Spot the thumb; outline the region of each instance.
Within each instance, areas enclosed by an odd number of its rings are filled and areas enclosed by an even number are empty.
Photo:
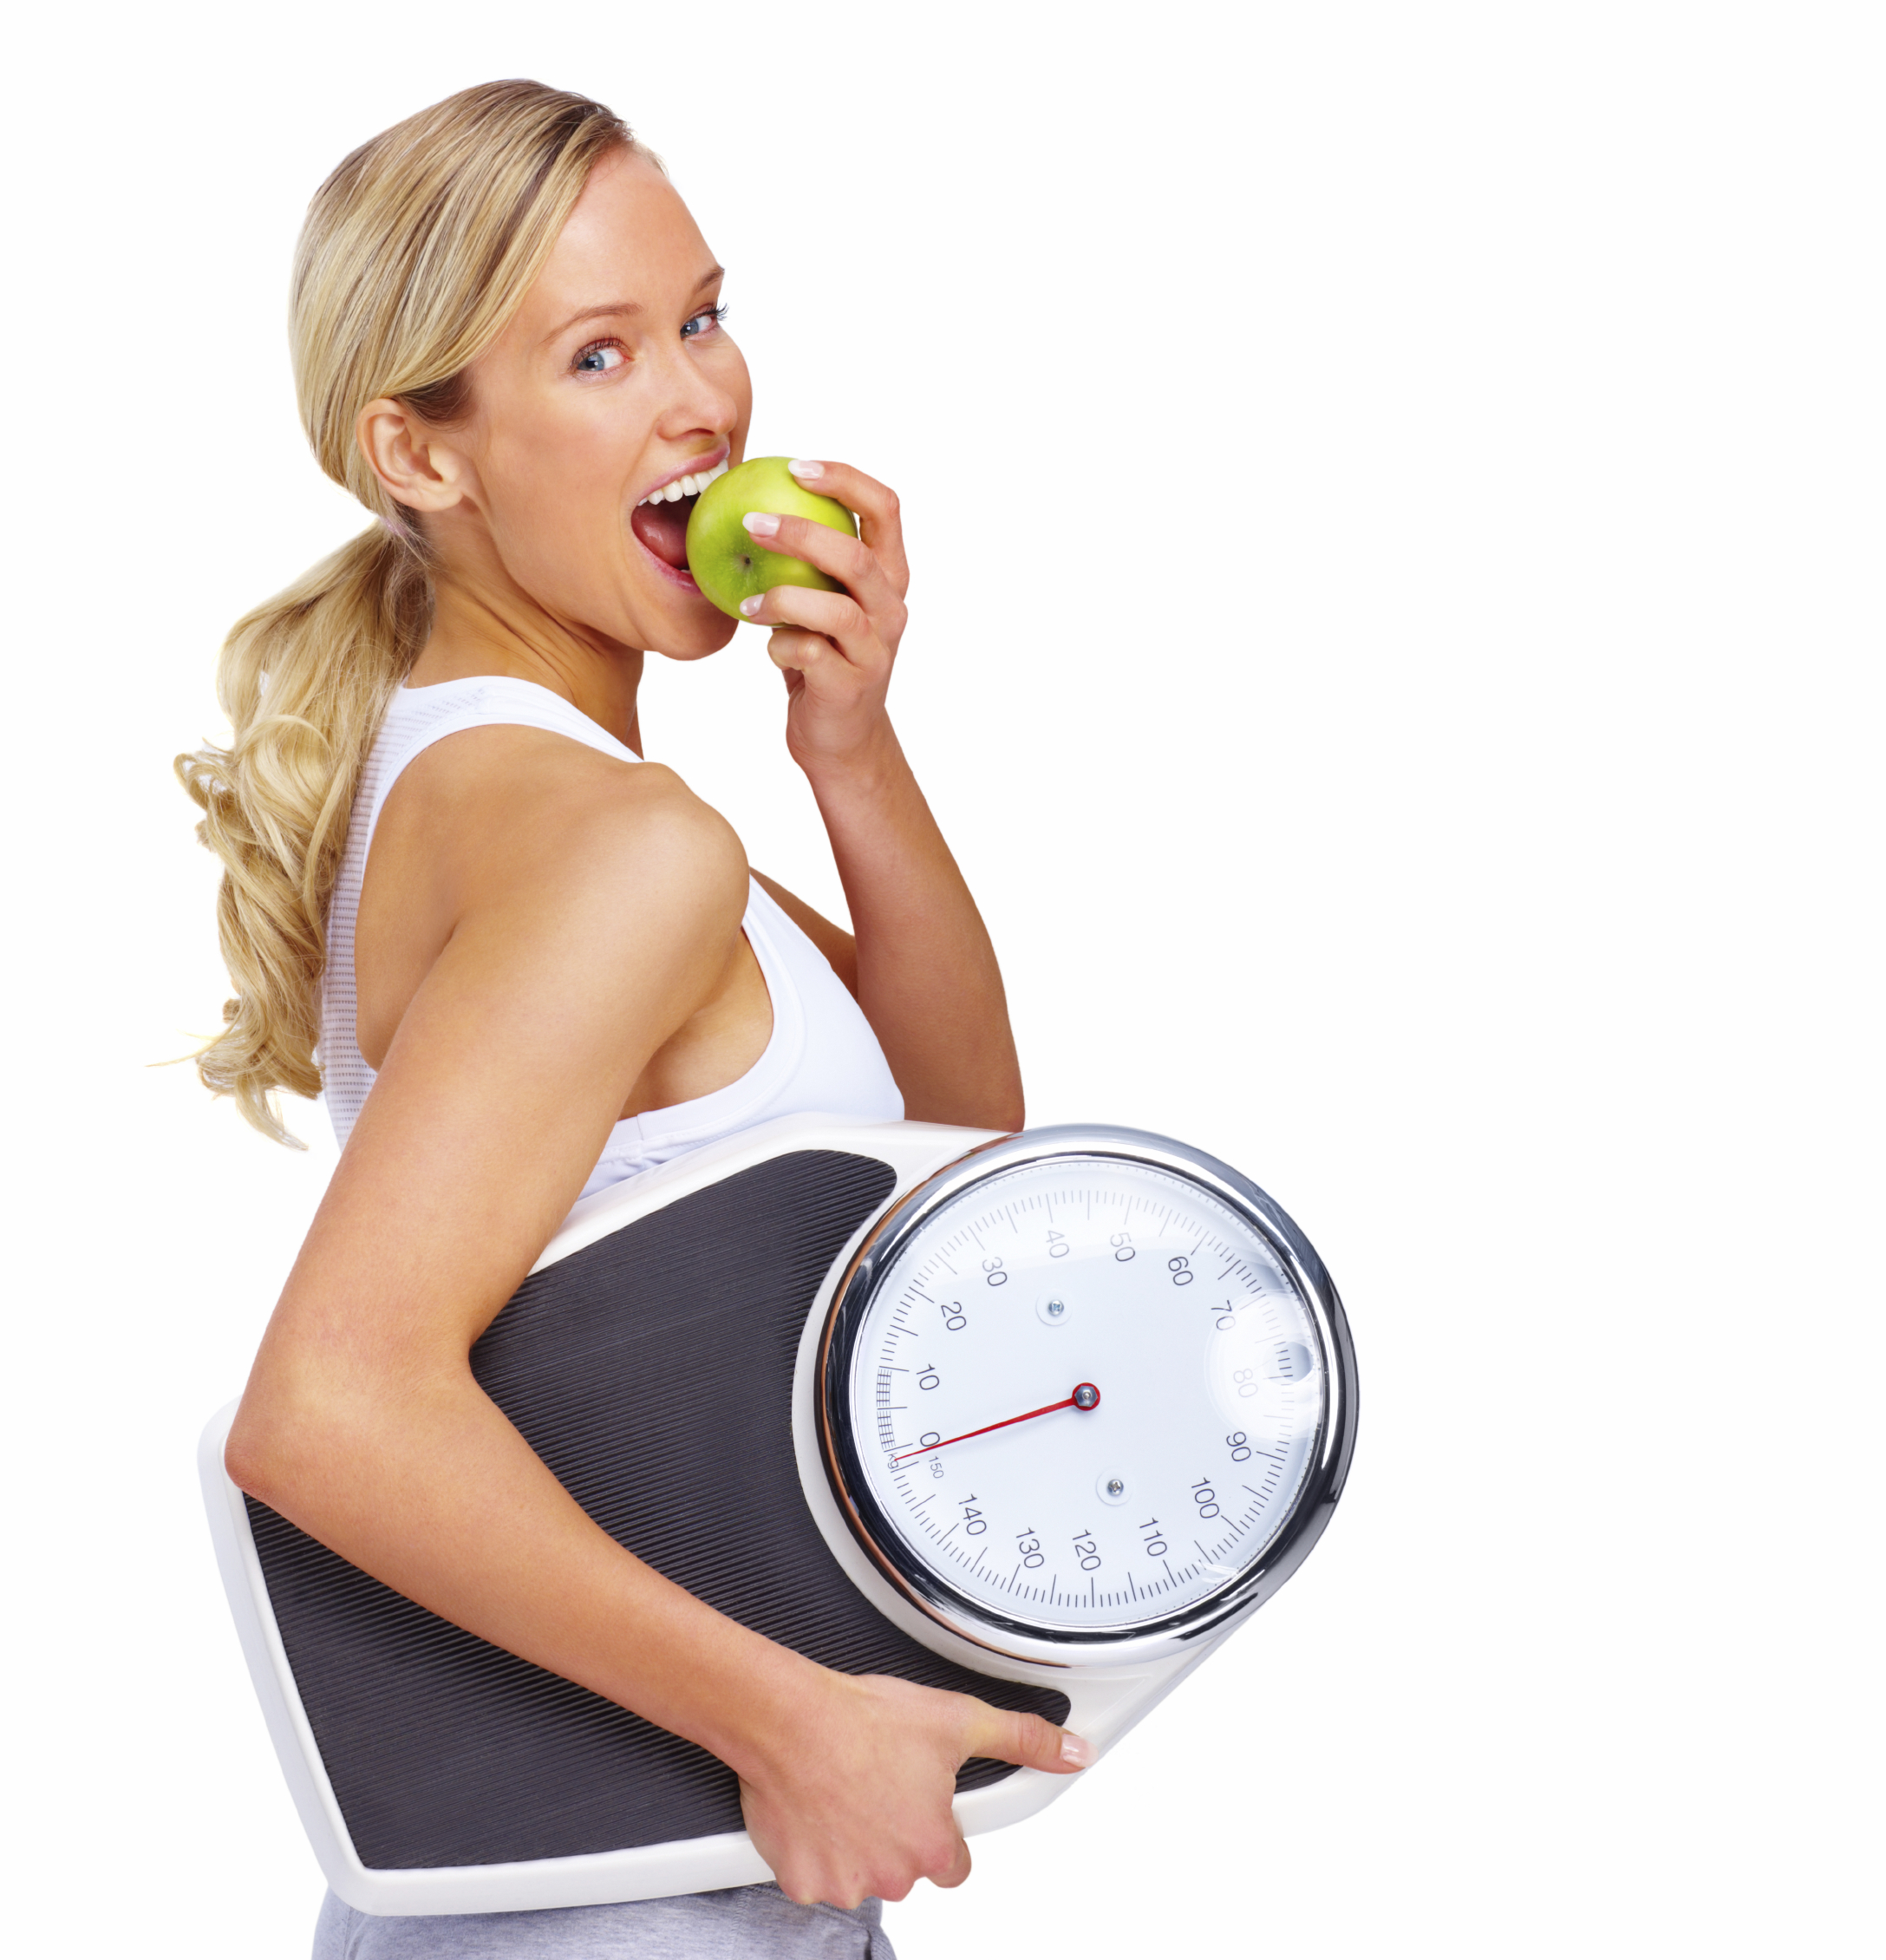
[[[1057,1774],[1073,1774],[1091,1765],[1098,1754],[1086,1739],[1036,1715],[1000,1709],[981,1703],[968,1737],[968,1754]]]

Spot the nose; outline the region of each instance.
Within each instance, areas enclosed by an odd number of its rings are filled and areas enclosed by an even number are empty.
[[[716,372],[683,345],[674,347],[665,362],[662,381],[662,403],[657,420],[657,431],[664,440],[679,442],[707,434],[718,441],[730,436],[740,419],[742,401],[733,375]],[[715,363],[715,369],[724,368],[727,363]]]

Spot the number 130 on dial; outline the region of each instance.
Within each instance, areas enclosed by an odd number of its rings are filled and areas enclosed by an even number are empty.
[[[846,1521],[880,1570],[907,1597],[966,1637],[1025,1658],[1125,1659],[1175,1647],[1262,1603],[1309,1549],[1339,1492],[1354,1439],[1354,1358],[1339,1299],[1313,1248],[1271,1199],[1227,1166],[1163,1137],[1086,1127],[1031,1132],[976,1153],[930,1180],[878,1225],[840,1287],[825,1329],[817,1408],[826,1468]]]

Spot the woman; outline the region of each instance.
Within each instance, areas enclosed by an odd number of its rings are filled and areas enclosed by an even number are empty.
[[[237,1483],[361,1567],[442,1616],[707,1748],[739,1773],[746,1822],[780,1886],[566,1912],[372,1920],[329,1899],[319,1954],[883,1951],[876,1901],[969,1869],[950,1808],[956,1770],[971,1754],[1071,1772],[1087,1746],[1045,1722],[897,1681],[838,1676],[727,1619],[647,1568],[591,1523],[473,1380],[467,1354],[576,1201],[695,1145],[797,1108],[1015,1127],[1022,1099],[997,967],[982,924],[900,751],[884,709],[908,580],[896,498],[847,465],[800,461],[795,473],[860,514],[859,540],[794,519],[750,518],[754,535],[830,572],[842,591],[780,588],[749,604],[787,684],[787,747],[817,794],[856,926],[855,939],[748,869],[740,840],[668,769],[641,761],[636,696],[646,651],[694,660],[725,646],[733,630],[685,571],[686,486],[742,455],[751,403],[744,361],[721,324],[720,270],[656,161],[599,105],[526,82],[472,88],[388,131],[348,158],[315,199],[297,255],[291,322],[301,411],[318,460],[379,521],[231,635],[220,680],[234,739],[179,764],[226,869],[219,916],[237,993],[203,1077],[277,1137],[271,1091],[325,1092],[343,1155],[264,1339],[226,1452]],[[797,993],[802,1049],[782,1052],[773,1011],[783,988]]]

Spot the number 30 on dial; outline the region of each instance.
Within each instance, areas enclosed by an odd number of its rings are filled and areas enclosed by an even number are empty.
[[[825,1330],[817,1396],[821,1447],[841,1512],[880,1571],[909,1599],[963,1637],[1024,1658],[1106,1662],[1167,1651],[1259,1604],[1302,1560],[1328,1518],[1353,1447],[1355,1397],[1354,1356],[1339,1298],[1313,1248],[1275,1202],[1229,1166],[1168,1139],[1084,1126],[1023,1133],[950,1166],[897,1206],[867,1240],[839,1290]]]

